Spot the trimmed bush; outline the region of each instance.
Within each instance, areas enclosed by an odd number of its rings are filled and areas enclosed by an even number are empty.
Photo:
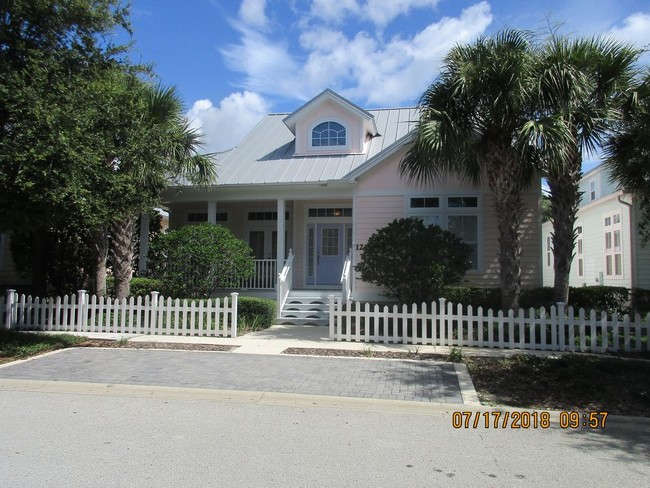
[[[161,292],[161,294],[165,295],[162,281],[157,279],[152,278],[138,277],[133,277],[130,283],[131,296],[137,297],[138,296],[145,296],[150,295],[152,291],[156,291]]]
[[[363,280],[384,288],[388,297],[407,304],[429,302],[437,297],[444,286],[459,283],[470,266],[471,248],[455,235],[436,226],[426,225],[419,219],[396,219],[370,236],[364,247],[359,264],[355,268]]]
[[[650,313],[650,290],[648,290],[637,288],[631,289],[631,303],[634,313],[638,313],[644,315]]]
[[[496,310],[500,309],[501,297],[500,288],[488,288],[457,286],[448,286],[443,289],[440,295],[441,298],[445,298],[449,302],[456,304],[461,304],[465,306],[471,305],[475,309],[479,307]]]
[[[271,326],[276,318],[276,302],[270,299],[250,297],[238,297],[238,318],[239,328],[252,331],[265,329]]]
[[[592,309],[610,314],[617,313],[621,314],[628,313],[629,309],[630,291],[624,287],[600,286],[589,286],[585,287],[570,288],[569,297],[569,304],[576,308],[583,308],[588,311]]]

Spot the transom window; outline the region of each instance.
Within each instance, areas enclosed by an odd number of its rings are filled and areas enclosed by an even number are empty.
[[[352,217],[352,208],[309,208],[308,213],[309,217],[346,217]]]
[[[187,214],[187,221],[190,223],[197,223],[208,222],[208,212],[191,212]],[[228,216],[227,212],[216,212],[216,222],[224,222],[228,221]]]
[[[332,121],[329,121],[318,124],[312,131],[312,147],[333,147],[346,146],[347,142],[347,136],[346,129],[342,124]]]

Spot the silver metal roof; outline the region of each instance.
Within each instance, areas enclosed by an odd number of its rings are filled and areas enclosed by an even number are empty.
[[[380,159],[382,153],[406,136],[414,129],[417,116],[417,108],[396,108],[390,109],[367,110],[374,117],[379,135],[370,140],[366,154],[307,156],[294,156],[295,148],[295,137],[283,121],[289,114],[269,114],[232,150],[219,155],[215,162],[217,166],[217,185],[244,185],[302,183],[314,183],[345,179],[347,175],[368,161]]]

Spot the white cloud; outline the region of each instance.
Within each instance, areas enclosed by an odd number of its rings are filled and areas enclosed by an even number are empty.
[[[243,0],[240,6],[239,15],[240,19],[246,24],[253,27],[264,28],[268,25],[268,20],[265,13],[266,0]]]
[[[400,15],[408,14],[413,9],[426,7],[435,8],[440,0],[368,0],[361,2],[354,0],[339,0],[335,2],[331,0],[313,0],[310,12],[311,17],[319,19],[327,22],[338,23],[351,16],[370,21],[378,27],[383,28]]]
[[[609,34],[615,37],[634,44],[638,47],[650,47],[650,14],[639,12],[637,12],[625,18],[621,27],[615,27],[610,30]]]
[[[329,87],[354,100],[365,101],[372,106],[393,106],[399,104],[414,104],[437,74],[441,59],[455,43],[471,41],[484,33],[492,21],[490,5],[484,1],[463,10],[458,17],[445,17],[409,37],[396,36],[386,42],[379,37],[362,31],[350,38],[342,31],[322,26],[304,27],[300,36],[300,47],[304,54],[302,58],[292,55],[285,44],[272,41],[269,37],[249,29],[240,29],[243,35],[241,43],[225,50],[224,54],[231,68],[245,74],[244,87],[266,95],[277,95],[288,98],[306,100]],[[414,0],[398,4],[414,4]]]
[[[192,121],[192,126],[203,133],[206,144],[204,148],[205,152],[217,152],[231,148],[235,145],[260,121],[263,116],[269,112],[270,105],[263,97],[256,93],[246,91],[233,93],[220,101],[217,107],[208,99],[196,101],[186,116]]]

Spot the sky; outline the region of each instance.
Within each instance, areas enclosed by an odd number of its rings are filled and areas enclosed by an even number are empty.
[[[538,30],[561,24],[560,32],[569,35],[609,35],[641,47],[650,48],[650,3],[645,0],[490,0],[184,0],[130,0],[134,47],[133,61],[151,63],[161,82],[178,88],[192,123],[204,133],[207,152],[222,151],[235,146],[266,113],[290,113],[325,89],[330,88],[363,108],[414,106],[420,96],[439,73],[442,58],[451,47],[459,43],[469,43],[481,36],[488,36],[505,28]],[[641,62],[650,65],[650,55],[645,54]]]

